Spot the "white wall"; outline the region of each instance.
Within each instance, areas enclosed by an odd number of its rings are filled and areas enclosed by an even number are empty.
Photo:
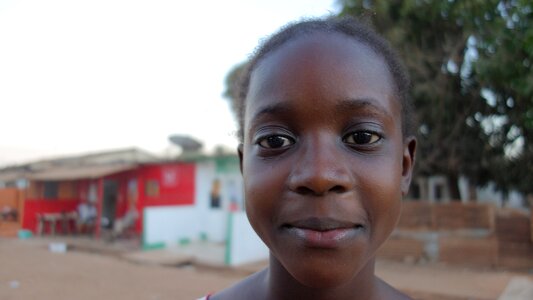
[[[215,242],[226,242],[228,210],[231,201],[235,201],[241,209],[243,206],[243,192],[242,175],[238,172],[217,173],[215,160],[207,160],[196,164],[196,169],[195,180],[196,184],[195,191],[195,204],[198,208],[198,219],[200,232],[206,235],[207,240]],[[221,186],[221,208],[214,209],[210,207],[210,194],[213,182],[216,179],[220,180]]]
[[[241,173],[225,173],[227,174],[222,174],[218,177],[221,181],[221,194],[223,202],[223,208],[227,209],[232,201],[236,202],[239,208],[243,209],[243,181]]]
[[[242,177],[239,172],[217,173],[216,164],[214,160],[206,160],[201,162],[196,162],[195,179],[195,202],[194,206],[177,206],[149,207],[145,209],[144,231],[145,239],[145,243],[149,244],[162,242],[175,244],[181,238],[197,239],[201,236],[206,237],[208,241],[217,242],[225,242],[227,233],[228,208],[231,200],[233,199],[242,207],[243,198],[242,193]],[[221,208],[213,209],[210,206],[210,194],[214,179],[219,179],[221,183]]]
[[[231,213],[230,238],[230,242],[225,251],[229,251],[228,259],[230,260],[225,263],[234,266],[264,260],[268,258],[269,254],[269,250],[259,237],[256,235],[247,218],[245,212],[237,212]]]
[[[501,207],[505,204],[506,207],[523,208],[524,206],[524,198],[523,194],[513,190],[509,192],[506,199],[504,199],[504,194],[496,189],[494,182],[490,182],[486,185],[481,187],[476,187],[477,198],[476,202],[481,203],[490,203],[495,205]],[[466,202],[467,200],[469,185],[468,178],[464,177],[460,177],[459,184],[461,195],[463,202]]]
[[[429,201],[433,203],[434,202],[449,202],[450,198],[447,179],[443,176],[430,176],[427,181],[428,185],[428,193]],[[437,197],[437,187],[440,186],[441,193],[441,197],[439,200]]]
[[[212,229],[208,225],[214,222],[209,221],[212,217],[210,214],[211,209],[209,208],[210,204],[210,192],[212,183],[215,177],[215,165],[213,161],[207,161],[203,162],[196,162],[195,181],[195,204],[197,208],[197,214],[198,220],[207,220],[210,222],[199,222],[199,228],[200,232],[206,234],[209,240],[211,234],[213,234]],[[214,217],[212,218],[219,219]]]
[[[198,207],[203,211],[207,211],[209,207],[210,195],[213,180],[215,179],[215,163],[212,161],[207,161],[203,162],[196,162],[195,181],[195,202]]]
[[[155,245],[166,247],[177,245],[179,241],[185,239],[194,241],[199,239],[201,232],[206,233],[209,241],[220,242],[229,241],[226,245],[226,259],[225,264],[235,266],[268,259],[269,253],[268,249],[254,231],[248,221],[245,212],[209,211],[210,218],[206,219],[202,219],[198,218],[199,213],[195,206],[162,206],[160,207],[148,207],[144,209],[144,246],[149,248]]]
[[[477,189],[478,202],[485,202],[494,203],[498,206],[502,206],[519,208],[524,207],[524,197],[522,194],[515,191],[510,191],[507,196],[507,199],[505,199],[504,194],[496,190],[494,183],[490,182],[490,183],[483,187]]]
[[[196,206],[182,206],[169,206],[147,207],[144,210],[144,225],[143,229],[144,239],[144,245],[150,245],[163,243],[167,246],[172,245],[176,245],[179,241],[184,239],[195,240],[199,238],[200,231],[198,213]]]
[[[210,194],[213,182],[216,179],[220,180],[221,188],[220,194],[221,198],[221,209],[226,210],[229,208],[231,201],[235,201],[242,210],[243,206],[243,181],[242,176],[238,170],[235,172],[217,172],[215,161],[211,160],[196,163],[196,169],[195,180],[196,184],[195,191],[195,198],[196,203],[201,210],[206,211],[211,210],[210,205]]]
[[[229,212],[221,210],[210,210],[204,214],[205,218],[200,219],[199,222],[201,222],[201,232],[206,234],[207,240],[214,242],[226,242],[227,229],[228,223],[227,225],[228,216]]]

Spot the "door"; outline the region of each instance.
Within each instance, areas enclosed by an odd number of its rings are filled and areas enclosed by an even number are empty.
[[[104,183],[103,201],[102,214],[102,227],[109,229],[112,229],[115,218],[118,194],[118,183],[114,180],[105,180]]]

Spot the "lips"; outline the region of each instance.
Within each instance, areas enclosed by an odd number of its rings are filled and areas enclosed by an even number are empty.
[[[291,237],[297,241],[302,242],[304,246],[311,248],[317,248],[332,249],[342,246],[342,244],[347,243],[354,239],[365,230],[365,226],[361,223],[343,221],[330,218],[321,218],[314,217],[310,218],[298,220],[286,223],[282,225],[282,229]]]
[[[326,231],[330,230],[348,228],[363,227],[362,224],[354,223],[352,222],[342,221],[330,218],[323,218],[314,217],[286,223],[284,226],[289,227],[295,227],[299,228],[312,230],[317,231]]]

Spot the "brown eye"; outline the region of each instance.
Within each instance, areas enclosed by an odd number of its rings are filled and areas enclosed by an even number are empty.
[[[348,134],[344,137],[343,141],[349,144],[360,145],[374,144],[374,143],[378,142],[381,138],[381,136],[373,132],[367,131],[359,131]]]
[[[273,136],[268,136],[260,140],[258,143],[261,147],[271,149],[276,149],[286,147],[291,145],[295,142],[290,138],[285,136],[279,135],[271,135]]]

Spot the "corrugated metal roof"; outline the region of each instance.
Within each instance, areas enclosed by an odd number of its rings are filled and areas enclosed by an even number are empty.
[[[0,182],[8,182],[15,181],[19,179],[22,179],[26,177],[27,172],[22,171],[18,170],[14,170],[12,171],[8,171],[0,172]]]
[[[160,161],[160,159],[146,151],[134,148],[130,148],[126,149],[123,149],[97,152],[79,155],[58,157],[58,158],[42,160],[37,161],[26,164],[27,167],[33,171],[37,172],[51,168],[65,168],[78,166],[97,165],[109,164],[107,165],[126,164],[148,163]]]
[[[53,159],[41,160],[21,165],[0,168],[0,182],[12,182],[19,179],[42,180],[68,180],[87,179],[100,177],[127,170],[134,168],[141,164],[152,163],[156,163],[160,161],[158,157],[146,151],[135,148],[127,148],[72,156],[58,157]]]
[[[26,177],[31,180],[48,180],[52,181],[57,180],[68,180],[91,179],[98,178],[104,176],[129,170],[136,168],[138,164],[122,164],[118,165],[99,165],[64,167],[60,168],[58,167],[30,174]]]

